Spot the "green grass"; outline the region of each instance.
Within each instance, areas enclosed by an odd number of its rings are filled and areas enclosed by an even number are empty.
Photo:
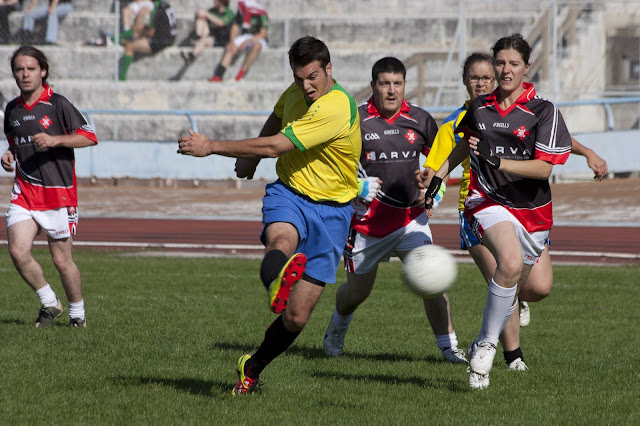
[[[382,264],[372,297],[357,311],[346,340],[345,355],[331,360],[323,357],[322,338],[333,309],[336,285],[328,286],[308,325],[290,349],[262,372],[263,385],[257,394],[243,398],[232,397],[236,361],[240,354],[255,350],[274,317],[267,308],[265,291],[258,280],[259,260],[127,257],[118,252],[76,250],[75,257],[83,275],[88,324],[87,329],[69,329],[66,314],[51,329],[36,329],[33,324],[38,308],[37,297],[14,271],[6,247],[0,248],[0,345],[0,424],[375,424],[640,424],[640,313],[640,267],[555,266],[555,287],[547,300],[532,305],[532,324],[522,330],[522,346],[530,371],[508,372],[499,348],[487,391],[469,390],[465,366],[446,364],[440,357],[419,300],[402,287],[399,262]],[[461,263],[458,280],[450,293],[456,330],[462,348],[475,338],[479,330],[486,289],[475,266]],[[56,293],[67,303],[46,249],[35,251]],[[344,282],[344,271],[339,271],[338,282]]]

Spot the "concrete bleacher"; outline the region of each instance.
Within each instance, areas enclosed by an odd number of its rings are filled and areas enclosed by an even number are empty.
[[[118,62],[123,50],[121,46],[99,47],[86,45],[86,41],[94,39],[103,31],[115,29],[117,15],[113,11],[113,1],[74,0],[74,11],[61,21],[58,46],[42,46],[50,61],[51,69],[50,81],[56,90],[68,97],[77,107],[84,109],[119,109],[270,110],[281,91],[292,81],[286,53],[289,44],[300,36],[311,34],[324,40],[331,50],[334,76],[352,94],[369,85],[371,65],[380,57],[390,55],[405,59],[416,53],[427,52],[430,56],[427,72],[429,88],[433,97],[443,75],[449,72],[444,67],[457,23],[457,9],[452,10],[450,2],[438,0],[429,1],[429,9],[421,2],[371,0],[367,2],[367,16],[357,13],[363,2],[353,0],[270,0],[266,2],[270,14],[269,47],[263,51],[243,81],[237,84],[233,79],[242,62],[242,57],[228,69],[224,84],[212,84],[207,81],[224,52],[222,47],[208,49],[180,77],[180,81],[171,81],[182,68],[181,52],[191,50],[177,45],[192,31],[193,11],[199,7],[211,7],[211,0],[183,0],[170,2],[176,11],[178,26],[177,43],[153,56],[141,57],[131,66],[127,82],[115,82]],[[136,117],[110,117],[101,114],[94,124],[103,137],[159,137],[155,128],[160,122],[181,128],[189,123],[181,117],[149,117],[148,121]],[[483,24],[491,17],[488,10],[474,14],[471,25],[485,25],[486,33],[474,36],[473,45],[483,46],[503,31],[514,32],[526,25],[528,18],[511,15],[495,16],[490,27]],[[256,134],[263,117],[232,117],[231,121],[239,121],[243,126],[230,125],[242,134]],[[7,99],[18,94],[8,69],[0,70],[0,89]],[[220,127],[220,117],[198,117],[202,128]],[[16,46],[0,46],[0,60],[7,64]],[[15,12],[9,20],[14,33],[19,29],[23,15]],[[452,106],[458,102],[457,96],[445,93],[441,103]],[[409,90],[418,78],[416,69],[410,69],[408,74]],[[457,86],[459,74],[457,70],[448,83],[453,89]],[[397,13],[389,14],[389,8]],[[288,43],[285,32],[288,27]]]
[[[440,84],[445,88],[440,105],[457,105],[460,101],[456,91],[459,86],[460,70],[458,57],[453,56],[453,67],[445,68],[447,54],[453,42],[459,14],[458,2],[439,0],[408,1],[402,0],[265,0],[270,16],[269,47],[263,51],[243,81],[238,83],[232,80],[242,62],[242,57],[229,68],[221,85],[207,82],[223,53],[223,47],[207,49],[198,60],[181,75],[180,81],[171,81],[182,67],[181,53],[190,49],[176,44],[152,56],[140,57],[130,68],[127,82],[116,82],[117,65],[123,50],[120,46],[105,47],[87,46],[84,42],[95,38],[103,31],[114,29],[117,17],[113,12],[113,0],[74,0],[74,11],[61,21],[58,46],[41,46],[51,62],[51,84],[81,109],[226,110],[270,110],[281,91],[292,81],[286,54],[288,45],[300,36],[311,34],[324,40],[331,50],[334,76],[349,92],[355,93],[368,86],[371,66],[380,57],[391,55],[404,60],[417,53],[427,53],[426,84],[429,93],[421,101],[421,105],[430,105]],[[516,0],[487,0],[481,4],[465,2],[468,25],[467,50],[486,50],[498,37],[515,32],[525,33],[540,6]],[[157,128],[168,125],[171,129],[188,127],[188,121],[179,117],[110,117],[102,115],[94,123],[102,137],[162,138]],[[178,23],[178,43],[192,30],[194,9],[211,7],[211,0],[172,0]],[[237,137],[258,133],[263,117],[226,117],[233,123],[226,127]],[[16,96],[17,90],[8,67],[0,70],[0,89],[6,98]],[[221,128],[220,117],[198,117],[201,128]],[[15,46],[0,46],[0,60],[7,64]],[[418,79],[417,70],[411,67],[407,77],[409,92]],[[22,18],[21,13],[14,13],[10,23],[14,33],[19,28]]]

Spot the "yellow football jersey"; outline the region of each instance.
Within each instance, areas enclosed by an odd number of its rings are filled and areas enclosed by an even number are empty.
[[[465,105],[457,110],[444,120],[438,131],[424,166],[437,171],[448,157],[458,142],[462,141],[462,133],[455,135],[454,130],[465,115],[467,111],[469,102],[466,102]],[[463,173],[460,183],[460,190],[459,211],[464,211],[464,204],[468,191],[470,180],[470,160],[468,156],[462,163]]]
[[[355,100],[336,82],[328,93],[309,105],[304,97],[303,92],[293,83],[282,95],[274,108],[274,114],[282,120],[283,128],[281,132],[298,148],[279,156],[276,165],[276,171],[279,178],[295,191],[317,201],[348,202],[357,195],[357,170],[362,147],[359,116]]]

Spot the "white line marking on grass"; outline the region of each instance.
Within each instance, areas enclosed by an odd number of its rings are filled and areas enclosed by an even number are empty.
[[[116,247],[135,248],[185,249],[214,250],[263,250],[265,246],[259,245],[225,244],[207,244],[185,243],[162,243],[140,242],[117,242],[95,241],[74,241],[74,246],[87,247],[107,247],[112,248]],[[590,258],[597,257],[611,258],[615,259],[640,260],[640,254],[626,253],[603,252],[567,251],[551,250],[549,254],[559,256],[584,257]],[[448,250],[451,254],[459,256],[468,256],[468,252],[463,250]],[[45,246],[49,243],[45,241],[34,241],[34,245],[41,246]],[[8,245],[7,240],[0,240],[0,245]]]

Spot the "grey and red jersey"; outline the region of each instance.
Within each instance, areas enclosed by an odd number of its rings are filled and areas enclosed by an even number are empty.
[[[404,100],[398,113],[393,118],[386,118],[378,112],[372,97],[368,102],[359,106],[362,140],[362,150],[359,169],[359,177],[377,177],[382,180],[382,185],[375,199],[368,206],[357,198],[355,207],[356,213],[352,221],[352,228],[367,235],[381,237],[405,226],[424,211],[424,207],[416,203],[421,193],[416,184],[415,171],[420,169],[420,154],[428,154],[438,129],[435,120],[427,111]]]
[[[499,107],[496,97],[499,89],[490,94],[477,97],[470,105],[469,111],[459,124],[455,131],[478,136],[489,143],[492,153],[501,158],[521,161],[539,159],[555,165],[565,163],[571,151],[571,138],[562,116],[554,104],[536,95],[534,86],[529,83],[522,83],[525,91],[509,109],[503,110]],[[493,169],[471,152],[471,178],[468,197],[465,202],[465,215],[469,218],[475,212],[496,204],[506,207],[525,227],[530,232],[542,231],[552,228],[552,206],[550,186],[548,180],[532,179]]]
[[[8,103],[5,111],[4,128],[10,147],[16,159],[16,178],[11,202],[30,210],[50,210],[62,207],[77,206],[77,191],[73,148],[56,147],[38,150],[31,137],[42,132],[53,136],[72,134],[79,134],[97,143],[96,135],[80,112],[64,97],[53,92],[48,85],[44,85],[44,91],[38,101],[31,105],[26,105],[21,96]]]

